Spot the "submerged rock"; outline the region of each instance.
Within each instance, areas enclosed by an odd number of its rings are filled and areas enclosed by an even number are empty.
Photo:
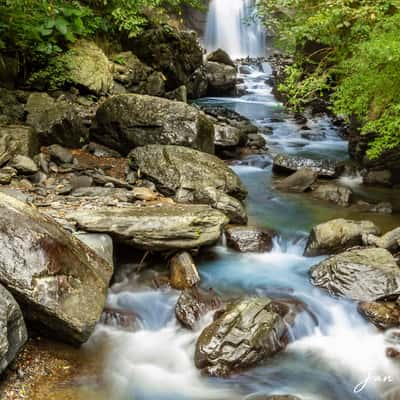
[[[214,153],[214,127],[205,114],[196,108],[184,103],[156,97],[133,94],[126,94],[112,97],[104,102],[99,108],[96,114],[95,127],[90,134],[95,140],[124,154],[136,147],[154,144],[179,145],[189,147],[210,153]]]
[[[27,340],[28,336],[25,324],[21,310],[19,306],[11,294],[0,284],[0,374],[4,371],[7,366],[12,362]]]
[[[198,320],[212,310],[216,310],[221,307],[221,300],[213,290],[206,290],[196,287],[184,290],[179,297],[175,309],[176,318],[181,322],[183,326],[189,329],[193,329]]]
[[[400,326],[400,305],[396,302],[360,302],[358,306],[359,312],[369,321],[376,326],[381,329],[388,329],[398,327]]]
[[[303,255],[311,257],[321,255],[338,253],[354,246],[359,246],[363,244],[363,235],[370,234],[379,234],[380,230],[372,221],[358,221],[342,219],[335,219],[325,223],[319,224],[312,229]]]
[[[234,226],[230,225],[226,227],[225,232],[228,246],[240,252],[255,252],[259,253],[271,251],[273,246],[273,238],[275,234],[273,231],[252,226]]]
[[[286,330],[284,320],[276,311],[271,300],[267,298],[251,298],[239,301],[231,306],[201,333],[196,345],[195,360],[196,367],[211,376],[226,376],[252,366],[276,353],[284,347],[283,339]]]
[[[276,185],[277,188],[284,191],[301,193],[311,189],[311,186],[314,184],[318,177],[318,173],[310,169],[305,168],[301,168],[293,174],[283,180]]]
[[[81,242],[49,218],[23,203],[11,197],[0,194],[0,241],[1,245],[0,258],[0,282],[6,286],[18,300],[26,317],[47,333],[57,338],[74,343],[82,343],[87,340],[100,316],[104,305],[106,293],[112,273],[112,267]]]
[[[182,249],[188,249],[213,244],[220,238],[224,226],[227,222],[226,216],[220,212],[209,207],[201,205],[178,205],[165,203],[152,206],[127,206],[122,208],[110,207],[82,210],[68,213],[68,218],[77,222],[83,230],[91,232],[107,233],[117,240],[137,248],[153,251],[158,251]]]
[[[334,184],[324,184],[319,186],[313,191],[312,195],[318,199],[328,201],[339,205],[344,207],[348,207],[350,205],[352,196],[352,191],[348,188]]]
[[[170,261],[170,274],[171,286],[176,289],[181,290],[187,289],[192,287],[196,285],[200,282],[200,278],[195,264],[191,255],[187,252],[181,252],[173,256]]]
[[[303,168],[310,169],[317,173],[319,177],[333,178],[337,176],[337,162],[330,160],[313,160],[298,156],[291,156],[283,154],[278,154],[273,161],[273,171],[277,173],[282,173],[286,174],[295,172],[298,170]]]
[[[400,294],[400,270],[393,256],[386,249],[370,248],[365,249],[355,249],[333,256],[311,268],[310,272],[311,280],[313,285],[327,290],[332,296],[344,297],[352,300],[365,301],[373,301],[380,298]]]

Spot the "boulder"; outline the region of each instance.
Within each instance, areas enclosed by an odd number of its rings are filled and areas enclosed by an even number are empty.
[[[25,318],[37,324],[37,327],[57,338],[76,344],[85,342],[90,335],[102,312],[108,286],[112,273],[112,267],[90,249],[48,217],[14,198],[0,194],[0,241],[1,245],[0,258],[0,281],[15,296],[22,308]]]
[[[234,147],[238,146],[245,141],[245,137],[240,130],[236,127],[226,124],[222,123],[214,124],[215,134],[215,145],[221,147]]]
[[[8,165],[13,168],[21,174],[25,174],[28,175],[33,174],[39,171],[39,169],[35,162],[29,157],[20,155],[17,155],[13,157],[13,158],[9,163]]]
[[[176,289],[181,290],[192,288],[192,287],[197,285],[200,281],[200,279],[196,266],[190,253],[186,252],[180,252],[173,256],[170,261],[170,276],[171,286]]]
[[[322,200],[328,201],[339,205],[344,207],[348,207],[351,203],[352,193],[351,189],[341,186],[334,184],[324,184],[319,186],[313,191],[312,195],[316,198]]]
[[[72,153],[70,150],[63,147],[57,144],[55,144],[48,147],[47,150],[52,160],[58,163],[65,164],[67,164],[72,163],[74,158]]]
[[[285,324],[282,316],[277,313],[271,300],[267,298],[249,298],[234,303],[210,325],[204,329],[197,341],[195,355],[195,365],[205,373],[212,376],[227,376],[252,366],[276,353],[284,347],[283,338],[286,332]]]
[[[368,234],[379,234],[380,232],[379,228],[371,221],[358,221],[341,219],[335,219],[315,226],[311,231],[304,254],[306,256],[315,256],[338,253],[354,246],[359,246],[363,244],[363,235]]]
[[[313,160],[298,156],[291,156],[283,154],[279,154],[274,157],[273,164],[273,171],[276,173],[290,174],[295,172],[300,169],[305,168],[310,169],[317,173],[319,177],[329,178],[333,178],[337,176],[337,162],[330,160]]]
[[[1,185],[5,185],[10,184],[10,183],[12,180],[17,174],[17,170],[11,167],[5,167],[0,169],[0,183]]]
[[[283,191],[301,193],[311,189],[311,187],[316,181],[318,177],[318,173],[311,169],[306,168],[302,168],[297,171],[277,184],[276,183],[276,188]]]
[[[7,366],[13,361],[27,340],[28,336],[25,324],[21,310],[14,298],[1,284],[0,287],[0,374],[4,371]]]
[[[158,251],[195,248],[216,243],[220,237],[224,226],[227,222],[225,215],[218,211],[203,205],[180,205],[163,203],[163,204],[144,206],[127,206],[122,208],[110,207],[105,207],[97,209],[87,209],[69,213],[67,217],[71,220],[76,221],[79,227],[88,232],[108,233],[116,240],[141,249],[153,251]]]
[[[310,272],[312,285],[328,290],[330,295],[361,301],[373,301],[380,298],[400,294],[400,270],[393,256],[386,249],[372,248],[365,249],[353,249],[331,257],[311,268]]]
[[[397,251],[400,246],[400,228],[396,228],[384,234],[383,236],[379,237],[371,233],[369,235],[368,233],[363,235],[362,239],[365,246],[373,246],[382,248],[386,249],[390,251]]]
[[[131,94],[115,96],[105,101],[99,108],[96,114],[95,126],[91,133],[92,138],[101,143],[125,154],[136,147],[154,144],[179,145],[189,147],[210,153],[214,153],[214,129],[212,124],[204,114],[196,108],[184,103],[156,97]]]
[[[246,142],[246,146],[251,148],[264,149],[267,143],[263,136],[261,134],[255,133],[251,133],[247,135]]]
[[[83,232],[77,232],[73,234],[86,245],[90,248],[98,255],[107,261],[110,265],[114,266],[114,250],[112,238],[106,234],[94,234]]]
[[[214,62],[234,67],[235,69],[235,64],[234,62],[228,54],[228,53],[224,51],[224,50],[220,48],[216,50],[207,55],[207,61],[212,62]]]
[[[81,147],[86,141],[88,137],[88,132],[76,106],[63,100],[56,101],[45,93],[32,93],[28,99],[26,110],[28,114],[27,119],[27,123],[34,128],[37,133],[40,144],[45,145],[58,144],[68,147]]]
[[[222,211],[229,219],[230,223],[241,224],[247,224],[248,219],[246,210],[242,202],[231,196],[224,193],[224,192],[213,187],[208,187],[204,188],[200,188],[195,192],[194,197],[194,202],[201,204],[207,204],[218,210]]]
[[[85,91],[99,95],[110,93],[113,87],[113,76],[111,64],[104,53],[94,42],[82,39],[74,43],[74,44],[67,54],[62,56],[68,64],[68,80],[74,85],[84,89]]]
[[[6,126],[0,126],[0,166],[8,161],[15,155],[20,155],[32,157],[38,152],[39,148],[36,132],[31,127],[23,125],[10,125]]]
[[[363,183],[367,185],[391,187],[393,184],[392,172],[390,170],[384,169],[386,170],[372,170],[367,172],[363,178]]]
[[[194,287],[189,289],[184,290],[179,297],[175,309],[176,317],[183,326],[189,329],[193,329],[197,321],[199,320],[209,312],[213,310],[216,310],[221,307],[221,300],[212,289],[206,290],[200,288]]]
[[[203,51],[198,40],[197,34],[191,31],[178,30],[170,25],[158,24],[157,25],[148,27],[139,35],[133,38],[124,38],[123,45],[126,50],[131,50],[138,56],[140,60],[154,69],[163,73],[166,78],[166,90],[170,91],[186,83],[191,75],[203,64]]]
[[[225,230],[226,237],[228,246],[240,252],[254,252],[259,253],[271,251],[273,246],[273,238],[275,234],[273,231],[252,226],[238,226],[228,225]]]
[[[215,188],[227,194],[239,199],[245,199],[247,192],[239,178],[222,160],[212,155],[181,146],[173,146],[151,145],[138,148],[132,151],[129,156],[132,168],[136,170],[140,171],[141,175],[155,182],[160,192],[165,194],[174,196],[178,199],[185,195],[187,200],[194,199],[195,194],[202,191],[206,188]]]
[[[394,328],[400,326],[400,305],[396,302],[369,302],[365,301],[359,303],[358,308],[359,312],[370,322],[380,329],[385,329],[383,330]]]
[[[235,67],[214,62],[207,62],[205,65],[206,67],[208,83],[208,95],[230,95],[234,93],[237,81],[237,72]]]

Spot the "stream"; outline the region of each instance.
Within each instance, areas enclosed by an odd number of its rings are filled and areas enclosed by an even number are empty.
[[[174,313],[178,292],[170,289],[154,290],[149,285],[127,282],[116,290],[112,287],[108,299],[109,306],[133,312],[139,316],[139,329],[133,332],[102,325],[98,326],[87,347],[95,350],[101,343],[106,345],[103,382],[112,400],[133,400],[250,399],[252,394],[293,394],[304,400],[349,400],[354,399],[375,400],[394,387],[399,370],[395,362],[385,357],[385,349],[391,338],[391,333],[382,334],[358,314],[355,303],[331,298],[322,291],[311,286],[308,275],[309,268],[324,258],[307,258],[302,256],[311,225],[339,216],[372,219],[386,230],[400,222],[391,216],[363,214],[352,208],[343,208],[311,199],[306,195],[283,194],[273,189],[272,154],[282,152],[316,158],[346,159],[347,155],[347,143],[340,138],[336,129],[327,117],[310,118],[306,133],[275,99],[266,81],[270,73],[269,64],[251,65],[243,76],[246,94],[238,98],[202,98],[199,103],[228,107],[249,118],[261,127],[273,127],[273,134],[266,136],[270,152],[265,155],[253,155],[234,163],[232,167],[240,176],[249,191],[247,206],[251,223],[274,229],[279,233],[271,252],[262,254],[241,254],[230,250],[222,243],[208,250],[196,259],[204,288],[213,288],[226,300],[252,295],[289,299],[301,307],[290,330],[290,342],[286,349],[257,367],[227,379],[204,378],[194,366],[194,352],[196,340],[201,331],[211,320],[211,315],[206,316],[192,332],[182,328],[176,321]],[[364,192],[357,177],[348,177],[341,183],[350,185],[360,195],[371,199],[386,193]]]

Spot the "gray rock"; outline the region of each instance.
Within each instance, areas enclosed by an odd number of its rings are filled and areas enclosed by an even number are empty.
[[[43,145],[59,144],[70,148],[81,147],[86,141],[88,136],[88,132],[76,106],[65,101],[56,101],[45,93],[33,93],[29,96],[26,108],[27,113],[28,111],[27,123],[35,129],[38,135],[39,142]]]
[[[213,187],[229,195],[239,199],[245,199],[247,192],[239,178],[223,161],[212,155],[184,147],[178,146],[170,146],[152,145],[138,148],[132,151],[129,156],[133,169],[139,171],[145,177],[155,182],[160,192],[169,195],[182,196],[182,192],[186,192],[187,196],[186,200],[190,200],[190,195],[194,199],[196,192],[200,192],[206,188]]]
[[[89,176],[84,175],[78,176],[80,175],[74,175],[71,177],[71,181],[72,189],[75,190],[81,188],[87,188],[92,186],[93,182],[93,178]]]
[[[215,95],[232,94],[235,90],[237,79],[237,72],[235,67],[214,62],[207,62],[205,65],[207,73],[208,85],[208,93],[211,95]]]
[[[207,93],[208,89],[208,85],[207,70],[205,66],[201,66],[201,67],[194,71],[192,75],[191,75],[186,83],[187,91],[189,99],[195,99],[205,97]]]
[[[183,86],[180,86],[174,90],[166,94],[165,97],[172,100],[180,101],[186,103],[188,102],[187,88],[185,85],[181,85]]]
[[[123,154],[127,154],[132,148],[153,144],[161,144],[182,145],[210,153],[214,153],[214,127],[204,113],[195,108],[184,103],[155,97],[132,94],[115,96],[104,102],[99,108],[96,115],[96,123],[91,135],[97,141],[119,151]]]
[[[30,158],[26,156],[19,155],[15,155],[8,165],[18,171],[19,174],[24,174],[28,175],[33,174],[39,171],[39,169],[35,162]]]
[[[220,299],[212,289],[208,290],[205,290],[195,287],[194,288],[186,289],[182,292],[178,299],[175,309],[176,317],[183,326],[189,329],[193,329],[197,321],[198,321],[205,315],[212,310],[216,310],[221,307],[222,304]]]
[[[386,249],[390,251],[397,251],[400,246],[400,228],[396,228],[384,234],[383,236],[379,237],[371,233],[365,233],[362,237],[363,244],[366,246],[373,246]]]
[[[220,48],[216,50],[207,55],[207,61],[215,62],[218,63],[234,67],[235,69],[235,64],[227,52]]]
[[[0,184],[2,185],[6,185],[10,183],[13,178],[17,175],[17,171],[15,168],[9,167],[5,167],[0,169]]]
[[[363,235],[368,234],[372,234],[376,235],[380,233],[379,229],[372,221],[359,221],[340,219],[334,219],[316,226],[312,229],[305,250],[305,256],[315,256],[327,254],[335,254],[355,246],[359,246],[363,244]]]
[[[57,144],[55,144],[48,147],[48,151],[50,156],[53,161],[63,164],[63,163],[67,164],[72,163],[74,158],[72,152],[69,150]]]
[[[120,158],[121,154],[115,150],[97,143],[91,142],[86,147],[88,151],[97,157],[109,157]]]
[[[81,210],[69,213],[67,217],[72,220],[76,221],[83,230],[91,232],[107,233],[117,240],[137,248],[154,251],[189,249],[207,245],[214,244],[220,237],[224,226],[227,222],[225,215],[218,211],[202,205],[181,205],[164,204],[152,206],[127,206],[123,208],[109,207],[91,210]]]
[[[0,126],[0,165],[4,164],[17,154],[32,157],[38,152],[39,148],[37,134],[31,127],[23,125],[9,125],[7,126]]]
[[[391,203],[389,202],[383,202],[372,206],[369,210],[371,212],[382,214],[392,214],[393,212],[393,207]]]
[[[368,172],[363,178],[363,183],[368,185],[372,185],[390,187],[392,186],[392,174],[390,170],[371,170],[373,171],[368,171]]]
[[[251,133],[247,135],[246,144],[246,146],[251,147],[262,149],[265,148],[265,147],[267,143],[263,136],[259,134],[255,133]]]
[[[0,194],[0,241],[1,245],[0,258],[0,280],[17,299],[21,305],[25,317],[34,323],[45,332],[59,339],[74,343],[82,343],[87,340],[99,318],[102,311],[108,286],[112,273],[111,266],[80,241],[64,230],[50,218],[14,198]]]
[[[173,256],[170,261],[170,276],[171,286],[176,289],[181,290],[188,289],[199,284],[200,278],[196,266],[190,253],[186,252],[180,252]]]
[[[196,367],[200,369],[205,373],[212,376],[226,376],[250,367],[273,355],[284,347],[282,339],[286,331],[284,320],[276,311],[274,306],[269,298],[249,298],[238,302],[232,305],[218,318],[202,332],[196,344],[195,361]]]
[[[73,234],[86,245],[97,253],[101,257],[107,261],[113,268],[114,265],[114,253],[113,240],[109,235],[105,234],[97,234],[82,232],[77,232]]]
[[[316,181],[318,177],[318,173],[317,172],[307,168],[302,168],[297,171],[277,184],[276,183],[276,188],[283,191],[301,193],[311,189],[312,186]]]
[[[352,197],[352,193],[351,189],[341,186],[334,184],[324,184],[317,187],[313,192],[313,196],[319,199],[331,202],[339,205],[344,207],[348,207],[350,205]]]
[[[15,358],[27,340],[28,336],[25,324],[21,310],[19,306],[11,294],[0,284],[0,373],[2,373],[5,369]]]
[[[236,226],[228,225],[225,230],[226,237],[228,246],[240,252],[254,252],[259,253],[271,251],[273,246],[273,237],[276,235],[273,231],[252,226]]]
[[[279,154],[274,157],[273,164],[273,171],[277,173],[281,173],[288,174],[295,172],[300,169],[305,168],[310,169],[317,173],[319,177],[333,178],[337,176],[337,164],[335,161],[327,160],[314,160],[301,157],[297,156],[291,156],[283,154]]]
[[[361,301],[374,301],[380,298],[400,294],[400,270],[393,256],[386,249],[372,248],[365,249],[355,249],[333,256],[311,268],[310,273],[312,285],[328,290],[330,295]]]
[[[222,147],[235,147],[244,142],[244,136],[241,131],[237,128],[233,126],[221,123],[223,124],[214,124],[215,132],[215,145]]]

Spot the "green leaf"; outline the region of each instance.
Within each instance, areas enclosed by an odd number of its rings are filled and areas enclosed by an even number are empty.
[[[67,34],[68,30],[68,21],[66,21],[63,17],[59,16],[58,16],[55,21],[55,27],[59,32],[60,33],[65,36]]]

